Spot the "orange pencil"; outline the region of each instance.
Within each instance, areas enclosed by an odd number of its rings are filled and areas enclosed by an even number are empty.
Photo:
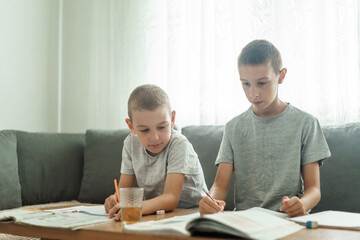
[[[114,184],[116,192],[117,202],[120,202],[119,195],[118,186],[117,181],[118,180],[114,179]]]

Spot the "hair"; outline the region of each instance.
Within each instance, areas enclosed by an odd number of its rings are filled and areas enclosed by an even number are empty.
[[[136,87],[131,94],[128,100],[128,115],[130,120],[132,120],[132,112],[136,110],[148,110],[152,111],[156,109],[161,106],[164,106],[168,108],[170,115],[171,113],[171,106],[169,98],[165,91],[159,87],[155,85],[150,84],[147,84]]]
[[[266,63],[270,62],[271,65],[275,73],[278,74],[282,67],[282,60],[281,55],[278,49],[270,42],[266,40],[254,40],[246,45],[242,50],[237,60],[238,66],[239,67],[243,65],[257,65]]]

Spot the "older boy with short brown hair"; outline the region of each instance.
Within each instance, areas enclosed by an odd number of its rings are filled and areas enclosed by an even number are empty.
[[[265,40],[254,40],[244,47],[238,58],[238,68],[241,82],[246,96],[251,105],[249,109],[231,120],[226,124],[223,138],[216,162],[218,168],[216,177],[210,193],[217,200],[216,204],[208,197],[204,197],[199,204],[199,210],[201,214],[214,213],[223,210],[232,174],[235,174],[235,202],[236,210],[241,210],[253,207],[262,207],[272,210],[285,212],[291,217],[303,215],[314,207],[320,200],[321,195],[320,190],[319,164],[331,155],[318,121],[315,117],[279,99],[278,94],[278,88],[283,82],[288,69],[282,67],[281,55],[273,44]]]

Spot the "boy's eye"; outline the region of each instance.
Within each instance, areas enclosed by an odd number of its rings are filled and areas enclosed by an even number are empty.
[[[250,84],[246,82],[242,82],[243,85],[247,86],[251,85]]]
[[[265,85],[267,83],[265,82],[260,82],[257,84],[261,85]]]
[[[145,133],[149,131],[149,129],[142,129],[144,130],[140,130],[140,132]]]
[[[157,128],[160,130],[165,129],[165,126],[161,126]]]

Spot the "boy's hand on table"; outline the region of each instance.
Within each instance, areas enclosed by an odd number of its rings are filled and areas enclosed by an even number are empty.
[[[287,196],[283,196],[282,200],[283,204],[280,208],[279,210],[285,212],[291,217],[301,216],[306,214],[305,208],[304,204],[302,200],[295,196],[290,198]]]
[[[206,196],[202,198],[199,203],[199,209],[200,215],[211,214],[221,211],[224,211],[224,208],[226,204],[224,201],[218,200],[217,199],[215,203],[210,197]]]

